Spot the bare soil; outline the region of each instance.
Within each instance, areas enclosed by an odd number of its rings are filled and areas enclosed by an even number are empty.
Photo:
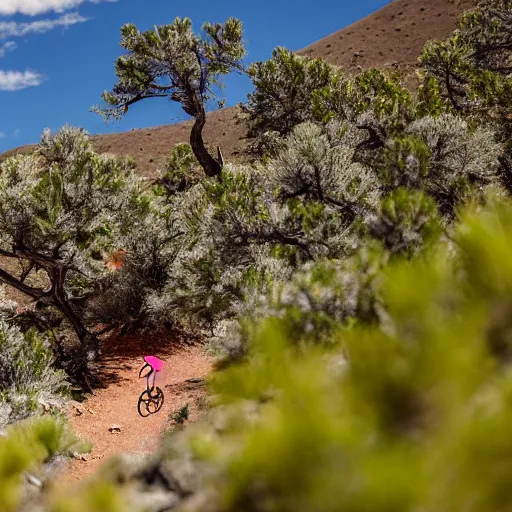
[[[162,167],[172,148],[178,143],[189,142],[190,133],[193,122],[189,120],[181,123],[156,127],[136,129],[127,132],[90,136],[93,147],[98,153],[122,156],[131,156],[137,164],[137,172],[144,177],[156,177],[157,170]],[[220,146],[226,161],[235,162],[246,161],[245,154],[248,143],[246,125],[240,117],[242,113],[238,107],[219,110],[209,113],[204,131],[204,139],[212,154],[216,154],[216,147]],[[34,151],[35,145],[26,145],[8,151],[0,155],[0,163],[7,158],[16,154],[26,154]]]
[[[359,66],[365,69],[375,67],[381,69],[390,67],[397,63],[406,74],[413,72],[417,65],[417,60],[427,40],[446,38],[454,29],[459,16],[464,10],[474,7],[478,0],[394,0],[381,9],[349,26],[318,41],[298,52],[300,54],[313,57],[320,57],[336,65],[353,71]]]
[[[81,459],[72,459],[59,477],[59,483],[69,485],[83,480],[96,471],[110,456],[121,453],[138,454],[152,453],[157,447],[162,433],[169,424],[169,415],[189,404],[189,422],[195,421],[200,417],[206,393],[204,385],[196,380],[204,378],[212,369],[212,358],[207,355],[202,344],[192,343],[164,334],[154,333],[146,337],[138,336],[113,337],[104,344],[104,352],[98,365],[103,385],[82,403],[72,402],[69,407],[69,420],[75,431],[82,439],[91,441],[94,446],[92,452]],[[165,399],[162,409],[156,414],[144,418],[140,416],[137,410],[138,397],[145,388],[146,380],[137,376],[144,363],[143,355],[155,355],[165,362],[163,375],[157,377],[156,385],[164,391]],[[114,426],[119,427],[120,432],[112,432],[108,429]]]

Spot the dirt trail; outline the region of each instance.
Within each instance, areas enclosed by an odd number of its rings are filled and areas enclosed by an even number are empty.
[[[189,403],[189,421],[197,420],[201,412],[201,404],[205,394],[204,386],[186,380],[205,377],[211,370],[212,360],[205,352],[204,347],[200,344],[187,344],[182,341],[170,338],[166,335],[151,335],[151,340],[140,337],[125,337],[110,339],[104,345],[102,357],[98,365],[104,387],[96,390],[85,402],[70,408],[69,419],[76,432],[83,438],[91,441],[94,446],[93,451],[83,460],[73,460],[62,472],[60,480],[63,484],[71,484],[84,479],[95,472],[110,456],[120,453],[147,453],[153,451],[158,446],[159,438],[171,413]],[[163,376],[158,376],[156,384],[164,391],[165,399],[162,409],[157,413],[146,418],[139,416],[137,408],[138,397],[145,388],[145,379],[139,379],[138,375],[143,363],[143,355],[155,355],[165,362]],[[120,433],[110,433],[109,428],[117,424],[120,428]]]

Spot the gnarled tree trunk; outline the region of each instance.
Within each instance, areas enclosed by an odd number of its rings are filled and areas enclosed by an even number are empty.
[[[55,306],[64,316],[70,323],[87,355],[88,360],[94,360],[99,354],[99,344],[95,335],[88,330],[82,318],[76,313],[71,304],[64,289],[64,285],[67,269],[61,266],[53,264],[54,265],[40,265],[46,270],[51,282],[51,290],[46,290],[32,287],[28,285],[8,272],[0,268],[0,281],[13,287],[24,294],[36,300],[41,300],[47,304]]]
[[[55,306],[60,310],[70,323],[78,338],[86,354],[87,360],[92,361],[96,359],[99,355],[99,343],[97,337],[87,329],[81,317],[76,313],[68,299],[64,289],[64,285],[66,270],[61,268],[55,268],[52,273],[52,283],[51,300]]]
[[[206,119],[206,114],[202,105],[197,109],[197,113],[195,116],[195,122],[191,131],[190,138],[190,145],[195,156],[207,175],[207,176],[212,177],[219,176],[222,170],[222,164],[209,154],[209,153],[205,146],[202,134]]]

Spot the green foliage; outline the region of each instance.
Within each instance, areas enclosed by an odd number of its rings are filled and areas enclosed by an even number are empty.
[[[362,113],[371,112],[379,119],[383,120],[389,129],[394,129],[402,124],[411,117],[411,107],[412,101],[411,94],[402,84],[398,74],[385,75],[382,71],[375,69],[371,69],[360,72],[351,78],[338,73],[325,88],[314,92],[312,106],[316,120],[326,122],[334,118],[355,122]]]
[[[88,298],[86,305],[87,322],[103,323],[112,327],[117,325],[147,327],[152,325],[154,319],[150,313],[152,296],[162,290],[173,271],[172,265],[179,249],[182,235],[180,228],[176,223],[176,204],[167,202],[174,195],[161,194],[152,190],[148,190],[133,197],[128,207],[119,213],[122,218],[122,225],[125,229],[118,243],[122,249],[105,256],[106,263],[116,264],[100,282]]]
[[[94,482],[85,486],[71,495],[62,497],[58,497],[53,500],[52,505],[51,512],[102,512],[106,510],[110,512],[119,512],[144,510],[143,506],[134,505],[129,499],[121,495],[112,483],[102,482]]]
[[[506,164],[510,76],[509,20],[510,1],[492,0],[465,16],[453,38],[428,44],[421,59],[421,86],[416,99],[404,88],[398,75],[369,70],[351,77],[321,61],[302,58],[278,47],[269,62],[254,64],[248,72],[257,87],[245,109],[254,132],[269,150],[262,162],[250,167],[226,165],[202,181],[193,176],[194,155],[204,168],[193,142],[175,147],[157,186],[143,193],[123,172],[106,205],[65,256],[79,254],[69,277],[73,290],[87,291],[84,309],[91,319],[165,320],[207,333],[230,359],[210,380],[213,407],[208,418],[173,433],[166,448],[146,466],[131,472],[124,467],[82,493],[55,500],[54,511],[131,510],[140,503],[166,509],[223,511],[397,511],[510,510],[511,504],[507,469],[511,461],[510,366],[512,355],[512,230],[512,204],[498,184]],[[201,113],[220,75],[238,67],[243,54],[240,22],[204,26],[205,37],[195,36],[190,21],[177,19],[173,24],[142,33],[130,24],[122,29],[122,42],[128,53],[117,60],[118,85],[103,98],[113,106],[106,116],[122,115],[128,106],[143,98],[164,95],[176,101],[202,125]],[[57,226],[66,208],[67,185],[85,168],[91,176],[106,163],[88,152],[86,141],[65,133],[36,158],[8,161],[0,179],[8,175],[6,205],[21,217],[28,204],[34,210],[34,238],[59,237]],[[36,458],[43,460],[73,445],[56,425],[48,423],[16,436],[20,445],[37,438]],[[121,268],[95,282],[93,253],[121,247],[127,251]],[[16,478],[30,462],[16,444],[13,470],[0,457],[0,478]],[[28,199],[15,188],[31,173],[36,176]],[[188,419],[188,404],[171,417],[178,425]],[[76,169],[69,179],[62,169]]]
[[[390,253],[413,256],[425,248],[437,241],[441,233],[441,223],[435,201],[420,191],[408,190],[404,188],[398,188],[382,200],[381,207],[378,217],[371,224],[371,234],[379,239]]]
[[[283,335],[299,346],[308,343],[332,344],[334,338],[332,334],[341,329],[349,328],[356,322],[372,323],[379,320],[381,307],[378,288],[379,276],[388,259],[388,255],[378,245],[370,244],[357,252],[353,257],[343,260],[324,260],[306,264],[293,274],[289,281],[276,283],[271,292],[258,306],[255,310],[249,312],[252,321],[260,321],[265,318],[272,317],[280,318],[279,327]]]
[[[322,90],[330,84],[337,72],[335,68],[322,59],[315,59],[299,56],[282,47],[278,47],[273,51],[272,58],[265,62],[258,62],[251,65],[247,72],[255,87],[254,93],[249,94],[247,104],[242,105],[243,111],[248,114],[250,127],[254,135],[261,135],[269,130],[277,132],[281,135],[286,135],[298,124],[312,120],[312,103],[315,93]]]
[[[1,266],[7,274],[1,278],[32,299],[40,300],[33,314],[40,318],[51,308],[58,310],[74,330],[85,349],[81,357],[74,357],[71,365],[65,366],[78,382],[86,369],[85,356],[96,357],[98,344],[90,329],[102,323],[109,327],[141,321],[149,293],[164,287],[167,269],[174,256],[173,242],[177,236],[172,208],[150,190],[143,191],[141,180],[136,178],[130,165],[124,160],[98,155],[92,150],[87,135],[81,130],[65,127],[55,135],[45,131],[37,152],[30,156],[18,156],[4,161],[0,178],[0,249],[6,258]],[[19,262],[22,273],[18,275],[12,262]],[[45,321],[37,325],[49,329]]]
[[[33,459],[29,446],[18,443],[8,438],[4,439],[0,438],[0,502],[3,508],[7,512],[14,512],[17,508],[20,497],[19,483],[21,475],[30,465]]]
[[[219,179],[207,179],[172,197],[173,210],[178,216],[177,223],[184,234],[179,251],[163,293],[152,302],[152,311],[168,315],[183,325],[207,327],[211,335],[217,337],[216,329],[225,320],[236,320],[263,301],[266,294],[290,279],[291,274],[306,262],[348,258],[365,245],[368,235],[378,238],[389,253],[413,256],[433,243],[440,234],[442,222],[451,222],[460,204],[472,197],[484,200],[483,191],[497,182],[496,172],[501,146],[495,142],[493,132],[473,125],[455,115],[444,114],[416,119],[391,136],[384,127],[374,147],[368,145],[361,130],[349,122],[331,121],[323,127],[310,122],[295,126],[289,135],[281,139],[278,150],[265,163],[251,167],[226,166]],[[377,117],[370,112],[363,120],[371,138],[380,130]]]
[[[12,157],[2,164],[0,191],[2,206],[0,210],[0,221],[3,234],[1,240],[3,247],[20,246],[20,237],[28,249],[43,253],[57,252],[57,259],[73,245],[85,252],[101,247],[103,236],[111,227],[109,220],[116,208],[122,207],[122,192],[130,175],[121,161],[97,155],[92,151],[85,132],[65,126],[59,133],[54,134],[44,131],[37,154]]]
[[[459,117],[449,114],[445,114],[435,117],[429,116],[421,118],[408,125],[403,136],[392,139],[384,150],[379,172],[382,181],[388,189],[400,186],[422,189],[435,199],[441,212],[446,215],[451,216],[456,206],[478,191],[477,187],[483,187],[498,180],[497,169],[502,147],[495,142],[494,133],[484,128],[472,128],[470,123]]]
[[[33,329],[22,334],[17,327],[7,324],[4,320],[0,320],[0,429],[9,423],[62,406],[68,387],[64,372],[55,369],[53,352],[47,340],[42,337]]]
[[[59,455],[69,455],[73,452],[83,453],[90,450],[90,446],[78,439],[73,433],[68,425],[60,420],[48,418],[29,419],[8,428],[6,437],[0,438],[0,503],[4,512],[15,512],[21,510],[35,510],[33,502],[24,503],[29,493],[21,488],[25,471],[39,474],[43,463],[47,463]]]
[[[448,109],[445,102],[442,97],[438,81],[432,76],[427,77],[422,77],[419,83],[415,105],[415,116],[419,118],[429,115],[433,116],[437,116],[447,111]]]
[[[223,24],[204,23],[203,28],[204,36],[198,36],[193,31],[191,19],[185,18],[176,18],[172,24],[156,27],[152,30],[141,32],[132,24],[126,24],[121,29],[121,46],[128,52],[117,59],[115,67],[118,82],[111,91],[102,93],[104,101],[114,107],[105,109],[96,107],[92,109],[108,118],[118,118],[125,114],[131,104],[146,98],[157,97],[168,97],[172,100],[179,102],[186,113],[195,117],[206,101],[216,96],[213,87],[218,84],[219,77],[241,67],[240,62],[245,54],[241,22],[231,17]]]
[[[276,135],[288,135],[297,125],[313,121],[326,123],[334,119],[348,121],[355,123],[363,113],[371,112],[384,123],[388,130],[396,130],[413,117],[411,93],[402,85],[399,75],[395,74],[388,76],[375,69],[364,71],[354,76],[347,75],[341,70],[320,59],[313,59],[299,56],[281,47],[275,49],[270,60],[253,64],[248,73],[255,87],[255,91],[249,95],[247,104],[241,106],[248,117],[248,121],[252,136],[257,138],[260,150],[278,147],[275,141],[270,145],[269,137]]]
[[[182,192],[191,186],[195,182],[199,181],[199,176],[194,176],[193,169],[197,161],[189,144],[185,143],[180,143],[173,148],[165,164],[160,178],[157,183],[156,187],[162,187],[165,194],[171,195]],[[159,193],[158,188],[155,193]]]
[[[393,139],[385,149],[383,156],[383,163],[380,175],[382,182],[388,187],[392,189],[401,186],[415,188],[420,186],[422,181],[428,173],[428,169],[431,155],[429,147],[420,139],[412,136],[406,136],[399,138]]]
[[[512,9],[509,0],[486,0],[479,3],[477,8],[464,14],[460,20],[458,30],[449,38],[443,41],[434,41],[427,43],[419,61],[426,79],[430,84],[434,79],[446,106],[454,111],[478,116],[480,121],[493,122],[505,134],[509,133],[510,123],[508,116],[512,94],[512,83],[510,76]]]
[[[178,410],[170,414],[169,418],[173,421],[178,425],[181,425],[185,423],[185,421],[189,419],[189,404],[187,403],[186,405],[182,407]]]
[[[380,327],[353,326],[332,332],[329,348],[303,344],[297,349],[296,338],[289,336],[286,317],[267,320],[254,331],[248,359],[213,378],[213,386],[218,402],[222,428],[202,427],[188,434],[191,451],[202,465],[207,461],[213,469],[204,480],[204,492],[215,510],[423,510],[508,510],[510,503],[505,470],[510,462],[511,445],[508,432],[512,419],[507,404],[510,399],[510,360],[503,351],[496,351],[496,343],[509,345],[510,312],[508,262],[512,205],[506,202],[481,213],[467,210],[455,236],[460,247],[454,255],[442,244],[426,259],[396,262],[381,273],[381,293],[387,312]],[[329,283],[330,273],[318,272],[318,283]],[[494,311],[498,303],[504,305],[498,314]],[[312,328],[320,332],[325,328],[320,324]]]
[[[70,456],[74,453],[85,453],[91,451],[92,445],[79,439],[71,429],[67,423],[60,419],[56,419],[49,417],[27,420],[16,424],[8,430],[8,438],[13,442],[22,445],[32,445],[32,449],[35,460],[43,462],[48,462],[58,455]]]
[[[268,210],[260,177],[255,173],[247,173],[226,168],[222,171],[221,180],[209,179],[194,186],[178,199],[179,217],[178,221],[186,235],[180,242],[180,247],[163,295],[152,303],[153,312],[166,308],[171,312],[173,319],[186,325],[186,320],[192,318],[196,324],[206,326],[211,330],[220,319],[232,317],[243,301],[248,288],[257,287],[265,281],[264,275],[269,273],[265,260],[258,260],[259,246],[263,247],[262,255],[266,252],[265,246],[277,236]]]
[[[358,205],[362,208],[365,202],[371,202],[375,200],[372,194],[375,184],[371,171],[354,162],[354,149],[329,136],[321,127],[312,123],[304,123],[294,128],[293,132],[289,135],[281,151],[268,164],[269,176],[272,181],[271,185],[277,189],[281,197],[288,198],[302,197],[306,199],[319,201],[329,204],[347,208],[351,205]]]
[[[134,208],[139,192],[139,185],[126,161],[95,154],[84,131],[66,126],[53,135],[49,130],[44,131],[39,146],[34,154],[17,156],[7,159],[2,165],[0,177],[0,249],[6,258],[2,265],[3,275],[1,279],[29,297],[56,308],[64,315],[87,350],[94,353],[94,341],[84,324],[84,313],[73,304],[73,296],[82,296],[93,289],[100,279],[108,273],[100,254],[121,248],[140,210]],[[17,275],[9,261],[19,263],[23,271],[21,277]],[[45,279],[30,280],[38,270]]]

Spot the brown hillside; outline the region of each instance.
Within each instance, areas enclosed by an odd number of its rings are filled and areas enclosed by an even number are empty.
[[[371,15],[301,50],[299,54],[315,57],[322,57],[335,64],[349,69],[358,66],[365,68],[372,67],[386,68],[396,62],[409,74],[413,69],[424,44],[429,39],[445,37],[454,29],[458,15],[475,4],[476,0],[392,0],[388,5]],[[175,143],[188,141],[191,121],[182,123],[135,130],[117,134],[97,135],[92,137],[96,151],[120,155],[130,155],[135,158],[140,174],[151,177]],[[236,122],[238,109],[228,108],[208,115],[204,138],[213,148],[220,145],[227,160],[236,161],[242,159],[247,145],[246,132],[242,124]],[[0,162],[11,154],[30,151],[32,146],[24,146],[0,155]]]
[[[182,142],[188,142],[193,121],[186,121],[181,123],[150,128],[136,129],[127,132],[91,136],[93,146],[98,153],[132,156],[135,160],[140,174],[147,177],[154,176],[156,170],[168,155],[171,148],[175,145]],[[209,114],[204,133],[206,141],[213,152],[218,144],[222,149],[224,156],[231,161],[239,161],[247,145],[244,126],[238,120],[239,108],[227,108]],[[0,163],[11,155],[31,152],[34,147],[33,145],[26,145],[8,151],[0,155]]]
[[[477,0],[394,0],[378,11],[342,30],[328,36],[297,52],[300,54],[315,57],[321,57],[336,65],[349,69],[354,69],[358,66],[365,68],[386,68],[398,63],[402,69],[411,70],[415,66],[426,40],[444,38],[452,32],[461,12],[474,6]]]

